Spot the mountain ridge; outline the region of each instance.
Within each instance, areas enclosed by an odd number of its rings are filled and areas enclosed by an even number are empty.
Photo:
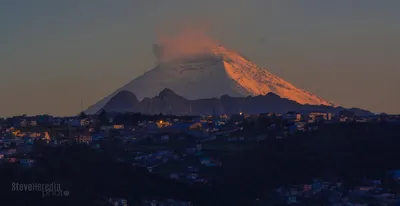
[[[290,111],[305,112],[329,112],[337,114],[343,110],[350,110],[359,116],[364,116],[373,115],[369,111],[356,108],[347,109],[342,107],[336,107],[324,105],[318,105],[300,104],[295,101],[280,97],[274,93],[270,92],[264,95],[241,97],[232,97],[228,95],[223,95],[218,98],[209,98],[205,99],[189,100],[177,94],[171,89],[165,88],[156,96],[152,98],[146,98],[141,101],[131,101],[130,99],[134,94],[128,91],[121,91],[124,95],[116,95],[102,108],[97,112],[104,110],[108,112],[116,112],[123,113],[136,112],[146,114],[160,114],[158,113],[177,115],[204,115],[223,114],[237,114],[241,112],[251,114],[255,114],[272,112],[279,113],[285,113]],[[126,102],[130,102],[132,105],[128,107]],[[131,93],[130,95],[126,95],[127,93]]]

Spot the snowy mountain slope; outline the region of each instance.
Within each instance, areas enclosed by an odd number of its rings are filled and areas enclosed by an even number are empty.
[[[230,51],[220,46],[211,51],[208,55],[195,56],[183,59],[177,59],[173,61],[162,62],[155,68],[133,80],[110,95],[88,108],[87,113],[92,114],[96,112],[100,109],[116,94],[121,91],[131,91],[140,101],[146,97],[154,97],[165,88],[171,89],[179,95],[190,100],[211,98],[226,95],[237,97],[264,95],[270,92],[273,92],[281,97],[296,101],[301,104],[322,105],[334,106],[333,104],[314,95],[306,91],[297,88],[288,82],[278,77],[259,67],[236,52]]]
[[[281,97],[296,101],[301,104],[322,105],[326,105],[333,106],[334,104],[323,99],[311,93],[297,88],[290,83],[272,74],[266,70],[259,67],[255,64],[241,56],[238,53],[229,51],[223,48],[219,48],[218,53],[223,54],[224,58],[224,66],[226,71],[231,79],[238,83],[241,87],[245,89],[247,93],[253,96],[266,94],[270,92],[277,94]]]

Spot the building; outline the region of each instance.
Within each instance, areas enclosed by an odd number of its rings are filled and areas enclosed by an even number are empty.
[[[81,135],[77,137],[76,136],[75,140],[77,143],[90,144],[88,143],[92,142],[92,136],[89,136]]]
[[[28,125],[28,124],[27,120],[23,119],[22,121],[21,119],[20,126],[23,127],[27,127]]]
[[[355,113],[348,110],[342,110],[344,111],[340,111],[339,115],[341,118],[350,119],[354,119],[356,117]]]
[[[117,206],[128,206],[127,200],[126,199],[118,198],[109,198],[108,202],[112,205]]]
[[[34,127],[38,126],[38,121],[36,120],[32,120],[29,122],[30,126]]]
[[[290,121],[300,121],[302,116],[301,115],[301,114],[294,111],[291,111],[287,112],[287,113],[283,115],[283,118]]]
[[[158,128],[162,128],[169,127],[172,125],[169,121],[161,120],[160,120],[156,122]]]
[[[163,135],[160,137],[161,141],[169,141],[169,136],[167,135]]]
[[[322,112],[312,112],[309,114],[309,118],[315,121],[327,120],[331,120],[332,118],[332,113]]]
[[[122,124],[116,124],[112,127],[115,129],[124,129],[125,126]]]
[[[80,126],[89,126],[90,124],[90,120],[87,118],[83,119],[81,119],[80,122]]]
[[[34,165],[33,164],[35,163],[35,160],[31,159],[20,159],[19,161],[21,165],[30,167]]]

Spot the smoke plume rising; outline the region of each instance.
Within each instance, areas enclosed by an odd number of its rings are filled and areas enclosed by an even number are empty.
[[[176,34],[168,35],[164,32],[158,32],[157,43],[153,46],[153,50],[158,62],[166,62],[179,59],[183,59],[206,55],[211,54],[213,48],[217,47],[218,43],[209,36],[208,32],[210,28],[206,25],[201,26],[191,24],[194,26],[187,26],[189,25],[182,26],[175,30]]]

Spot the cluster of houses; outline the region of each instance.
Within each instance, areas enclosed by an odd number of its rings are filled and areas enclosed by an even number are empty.
[[[342,182],[338,182],[334,183],[318,180],[313,180],[311,183],[307,184],[295,185],[289,188],[281,187],[277,188],[276,191],[279,196],[283,199],[286,200],[286,203],[289,204],[297,203],[301,201],[301,199],[307,198],[311,198],[317,195],[323,191],[334,191],[336,192],[341,191],[342,187]]]
[[[173,179],[190,183],[206,183],[209,181],[207,179],[202,177],[199,173],[200,167],[222,167],[222,162],[218,159],[212,156],[203,154],[201,150],[201,144],[198,144],[194,147],[187,147],[178,153],[170,150],[163,151],[159,151],[152,153],[148,153],[144,154],[140,152],[136,152],[136,156],[132,159],[132,165],[141,167],[146,168],[149,172],[154,173],[159,173],[172,179]],[[176,162],[183,167],[175,168],[167,172],[162,170],[163,166],[167,165],[172,162]],[[191,159],[196,161],[192,162],[195,166],[186,166],[185,159]]]
[[[208,183],[208,180],[200,175],[199,172],[200,169],[197,167],[191,166],[187,166],[186,169],[183,170],[178,172],[172,172],[169,174],[169,178],[176,180],[185,182],[190,183]]]
[[[9,128],[2,131],[0,141],[0,164],[9,163],[15,164],[19,164],[23,166],[30,167],[35,163],[35,159],[31,155],[31,153],[34,139],[44,139],[49,138],[48,133],[43,133],[31,132],[33,133],[25,132],[21,132],[13,128]]]
[[[182,201],[180,200],[169,199],[165,200],[147,200],[143,201],[143,206],[168,206],[173,205],[186,206],[190,206],[194,205],[190,202]]]
[[[293,111],[282,114],[271,113],[252,115],[242,113],[231,115],[224,114],[220,115],[197,117],[192,117],[188,122],[187,118],[184,122],[180,117],[168,118],[164,118],[157,120],[147,120],[139,121],[134,124],[139,129],[148,129],[148,130],[165,128],[176,129],[208,130],[210,129],[223,127],[229,124],[238,124],[248,118],[253,118],[261,116],[273,116],[285,119],[290,122],[296,123],[296,126],[301,130],[307,124],[324,121],[325,123],[342,122],[361,122],[384,121],[395,121],[400,122],[400,115],[393,115],[381,114],[368,117],[358,117],[352,112],[348,110],[345,110],[337,114],[326,112],[314,112],[302,113]],[[92,128],[100,124],[105,129],[123,129],[129,125],[113,123],[115,114],[108,114],[107,117],[106,123],[100,119],[100,115],[82,115],[70,117],[55,117],[47,115],[27,116],[26,115],[3,119],[0,118],[0,129],[13,127],[15,128],[26,127],[49,126],[64,126],[77,127]]]
[[[110,203],[110,205],[117,206],[128,206],[128,201],[126,199],[122,198],[108,198],[108,203]]]
[[[363,185],[351,188],[344,186],[344,183],[340,181],[332,182],[315,179],[307,184],[294,185],[294,186],[288,188],[282,187],[277,188],[276,192],[281,199],[288,205],[296,203],[304,203],[313,198],[321,198],[322,196],[326,198],[330,205],[346,205],[350,206],[357,205],[368,205],[375,202],[379,202],[380,205],[389,205],[400,204],[400,196],[383,187],[380,180],[366,180]],[[394,174],[393,178],[398,178],[398,176]]]
[[[158,151],[158,152],[134,157],[134,162],[132,163],[134,166],[138,166],[142,167],[147,168],[149,172],[152,172],[155,167],[159,166],[168,162],[171,160],[180,160],[180,158],[178,154],[176,154],[172,151]]]
[[[321,112],[317,111],[303,112],[290,111],[282,114],[276,113],[250,114],[241,113],[229,115],[225,114],[209,116],[193,117],[190,122],[194,123],[199,122],[203,123],[210,122],[210,120],[214,121],[215,125],[222,125],[230,120],[239,122],[246,118],[257,116],[272,116],[274,115],[292,121],[304,121],[308,122],[325,121],[343,122],[354,121],[362,122],[375,121],[400,121],[400,115],[390,115],[383,113],[365,117],[360,117],[350,110],[344,110],[337,114],[326,112]],[[97,124],[100,120],[98,115],[92,115],[64,117],[57,117],[46,115],[28,116],[24,115],[22,116],[16,116],[4,119],[0,118],[0,124],[6,123],[7,125],[11,125],[15,127],[23,127],[43,125],[58,125],[67,124],[75,126],[87,126]],[[178,116],[173,118],[166,118],[165,121],[151,121],[141,122],[144,124],[152,124],[159,128],[171,126],[175,123],[183,122]],[[106,116],[110,122],[114,122],[114,116],[119,114],[111,113]]]
[[[19,162],[25,165],[32,165],[35,160],[26,158],[35,139],[41,139],[52,145],[57,145],[73,141],[79,143],[89,144],[96,149],[100,149],[99,141],[109,136],[110,131],[117,130],[120,137],[126,142],[130,142],[134,143],[145,139],[150,138],[157,142],[166,142],[170,141],[170,133],[178,132],[184,132],[189,135],[197,138],[201,138],[205,141],[215,139],[217,135],[228,135],[227,141],[232,142],[238,142],[248,140],[243,137],[239,137],[229,136],[230,133],[240,130],[239,124],[247,119],[262,116],[272,116],[284,119],[291,123],[285,127],[283,132],[275,137],[279,139],[287,137],[291,133],[298,131],[310,131],[318,129],[318,124],[313,123],[322,121],[327,122],[356,121],[363,122],[383,120],[388,121],[398,121],[400,116],[392,116],[383,114],[372,117],[357,118],[352,112],[346,111],[337,116],[330,113],[322,112],[312,112],[305,114],[294,112],[289,112],[285,114],[275,114],[271,113],[267,114],[251,115],[240,113],[236,115],[224,115],[204,117],[194,117],[190,120],[183,120],[178,117],[174,118],[162,118],[158,120],[145,120],[138,122],[134,126],[114,123],[112,117],[108,118],[108,123],[103,125],[99,125],[100,120],[98,115],[91,116],[61,117],[54,117],[46,115],[41,115],[32,117],[22,116],[5,119],[0,119],[0,159],[4,162]],[[151,168],[163,162],[167,162],[177,157],[168,153],[162,155],[157,154],[145,158],[144,162],[138,162],[134,164],[142,165],[147,168]],[[68,128],[69,132],[65,133],[56,133],[50,135],[48,131],[30,131],[29,128],[36,128],[42,126],[50,126],[64,128]],[[201,164],[209,166],[213,166],[221,164],[211,159],[205,157],[201,160]],[[185,153],[190,154],[194,154],[198,149],[194,146],[186,149]],[[266,137],[257,137],[256,141],[264,141]],[[17,158],[18,155],[24,155],[24,158]],[[276,125],[270,125],[272,129]],[[21,131],[24,127],[25,131]]]
[[[326,123],[349,122],[368,122],[387,121],[400,122],[400,115],[393,115],[381,114],[369,116],[357,116],[352,112],[348,110],[344,110],[337,114],[326,112],[315,112],[301,113],[293,111],[288,112],[284,114],[276,114],[272,113],[264,114],[262,115],[270,116],[275,115],[291,122],[300,122],[301,124],[312,123],[322,122]]]

